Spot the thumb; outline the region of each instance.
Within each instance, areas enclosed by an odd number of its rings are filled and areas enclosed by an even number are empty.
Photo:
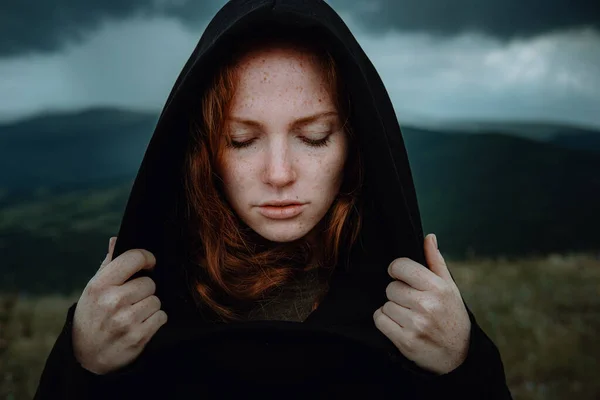
[[[108,253],[107,253],[105,258],[102,262],[99,269],[100,270],[111,262],[112,260],[114,250],[117,237],[111,237],[109,240]]]
[[[431,271],[442,278],[446,280],[453,281],[448,269],[447,265],[441,253],[438,248],[437,238],[435,234],[430,234],[426,236],[425,241],[424,248],[425,252],[426,260]]]

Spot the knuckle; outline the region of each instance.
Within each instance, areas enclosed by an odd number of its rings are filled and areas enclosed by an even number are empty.
[[[422,311],[426,313],[429,313],[431,308],[430,301],[426,299],[422,299],[419,301],[419,305]]]
[[[447,295],[450,291],[450,289],[448,285],[442,282],[436,282],[434,286],[436,292],[440,294],[441,295]]]
[[[152,294],[154,294],[156,291],[156,284],[152,278],[146,276],[141,279],[144,279],[144,285],[148,286],[149,287]]]
[[[411,353],[414,351],[417,339],[417,335],[413,332],[408,334],[404,342],[404,345],[407,351]]]
[[[416,331],[420,336],[429,331],[430,327],[430,323],[428,319],[423,317],[419,317],[414,320],[414,324],[416,329]]]
[[[88,294],[89,295],[93,297],[99,297],[103,289],[103,287],[99,281],[95,278],[92,278],[89,282],[87,286],[86,290]]]
[[[116,293],[112,291],[103,294],[100,298],[98,302],[100,306],[107,310],[112,311],[116,310],[120,307],[122,300],[120,296]]]
[[[131,318],[131,314],[128,312],[124,312],[115,315],[112,320],[113,326],[119,331],[126,331],[130,325]]]
[[[388,269],[389,272],[393,271],[393,269],[397,268],[402,265],[403,261],[404,263],[404,258],[396,258],[389,264]]]
[[[136,250],[141,258],[141,263],[150,265],[154,265],[156,261],[154,256],[150,251],[143,249],[136,249]]]
[[[150,262],[153,266],[156,263],[156,259],[153,253],[149,251],[144,249],[145,254],[148,258],[149,264]]]
[[[421,302],[421,306],[423,311],[428,314],[433,314],[437,312],[438,308],[438,303],[436,299],[433,299],[430,298],[426,299]]]
[[[403,267],[409,264],[411,261],[409,258],[405,257],[401,257],[396,260],[395,265],[397,265],[399,267]]]
[[[392,293],[394,289],[394,282],[392,282],[388,284],[385,291],[386,295],[387,298],[390,299],[392,295]]]
[[[133,264],[138,265],[146,262],[146,256],[142,250],[140,249],[132,249],[128,251],[128,256]]]
[[[168,317],[165,311],[161,310],[160,309],[157,313],[159,314],[159,319],[162,323],[163,324],[167,322],[168,318]]]
[[[390,301],[388,301],[383,305],[382,310],[385,314],[390,315],[390,314],[393,310],[394,306],[394,303]]]
[[[373,315],[373,317],[374,323],[377,328],[381,328],[382,324],[382,317],[383,317],[382,313],[378,313],[376,311]]]
[[[160,300],[157,296],[153,295],[151,296],[150,296],[152,304],[153,304],[153,308],[160,310],[161,306],[162,305]]]
[[[393,260],[388,266],[388,273],[392,272],[394,264],[396,263],[396,260]]]
[[[138,330],[134,330],[129,333],[128,337],[130,344],[136,347],[142,346],[144,343],[146,338],[144,334],[140,331]]]

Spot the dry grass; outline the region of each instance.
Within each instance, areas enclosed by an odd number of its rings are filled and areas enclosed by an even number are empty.
[[[513,261],[489,260],[449,261],[450,268],[469,306],[475,314],[479,323],[498,346],[502,355],[509,385],[516,400],[561,400],[573,397],[582,400],[600,399],[600,382],[597,378],[600,352],[600,261],[590,256],[572,255]],[[36,298],[11,298],[7,296],[0,298],[0,400],[23,400],[32,398],[46,358],[63,324],[67,308],[79,297],[74,295],[69,297],[51,296]]]

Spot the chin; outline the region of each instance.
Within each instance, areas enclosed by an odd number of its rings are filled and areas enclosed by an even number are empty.
[[[282,226],[265,226],[265,225],[254,227],[250,226],[254,231],[264,238],[270,241],[275,242],[283,243],[290,242],[300,239],[305,236],[309,233],[310,229],[301,229],[293,224],[289,224],[288,226],[283,226],[285,224],[281,224]]]

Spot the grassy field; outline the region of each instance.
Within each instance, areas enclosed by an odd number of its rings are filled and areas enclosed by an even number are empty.
[[[583,400],[600,399],[600,381],[597,376],[600,358],[600,261],[591,256],[579,255],[560,256],[556,255],[538,259],[449,261],[450,268],[465,299],[483,328],[499,347],[504,362],[508,383],[514,398],[520,400],[561,400],[572,398]],[[63,323],[67,309],[79,296],[48,296],[36,298],[0,297],[0,400],[23,400],[32,398],[46,358]]]

